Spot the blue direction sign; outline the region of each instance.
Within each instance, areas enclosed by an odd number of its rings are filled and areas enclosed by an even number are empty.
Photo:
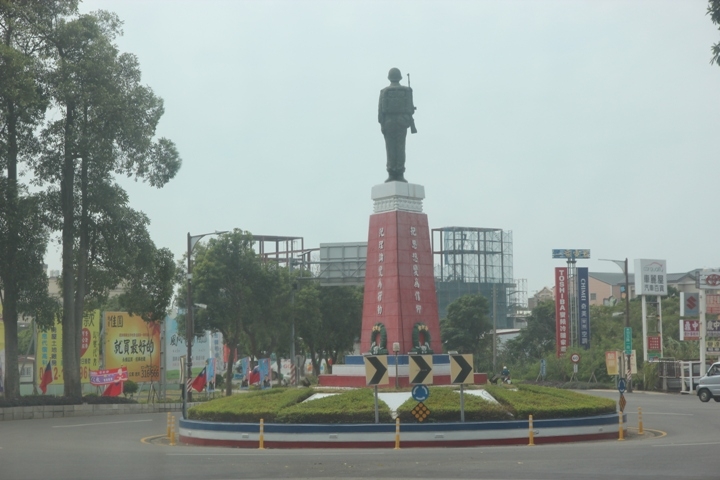
[[[617,387],[619,392],[622,394],[626,391],[626,384],[625,379],[621,378],[622,379],[619,379]]]
[[[427,386],[422,384],[416,384],[412,389],[412,396],[415,401],[422,402],[426,400],[429,396],[429,390]]]

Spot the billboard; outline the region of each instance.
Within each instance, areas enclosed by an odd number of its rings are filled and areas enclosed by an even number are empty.
[[[666,260],[642,259],[635,259],[635,289],[636,295],[646,295],[667,296],[667,269]]]
[[[4,373],[6,368],[5,357],[5,346],[4,342],[5,337],[4,330],[4,322],[1,314],[2,310],[0,305],[0,393],[4,393]]]
[[[184,337],[178,333],[178,324],[177,319],[173,316],[167,316],[164,323],[165,380],[170,383],[176,383],[180,381],[180,358],[187,356],[187,345]],[[207,361],[210,356],[210,342],[211,338],[207,335],[196,336],[193,342],[192,349],[192,368],[193,378],[198,375],[205,366]]]
[[[552,258],[557,259],[590,259],[590,249],[552,249]]]
[[[555,268],[556,308],[556,355],[559,357],[567,351],[570,336],[569,325],[569,295],[567,277],[567,268],[563,267]]]
[[[577,287],[578,313],[579,317],[578,340],[580,346],[586,349],[590,348],[590,327],[589,282],[589,275],[588,268],[584,267],[577,267]]]
[[[139,316],[131,316],[124,312],[105,312],[104,319],[105,331],[104,354],[105,363],[104,368],[109,370],[126,366],[128,371],[128,379],[135,382],[149,382],[159,380],[160,364],[160,335],[161,325],[157,322],[146,322]]]
[[[35,370],[39,382],[49,361],[52,365],[53,379],[52,383],[62,385],[64,384],[63,374],[62,341],[62,326],[58,321],[50,330],[37,332],[37,343],[36,366]],[[85,313],[82,319],[80,369],[80,377],[82,385],[90,383],[90,370],[97,370],[100,366],[100,331],[101,315],[99,310],[94,310]]]
[[[697,280],[697,288],[705,290],[716,290],[720,289],[720,270],[714,269],[705,269],[699,272]]]

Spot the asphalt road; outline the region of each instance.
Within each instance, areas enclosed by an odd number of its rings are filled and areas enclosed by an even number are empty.
[[[253,450],[165,445],[150,441],[147,437],[163,435],[166,430],[166,414],[90,417],[0,422],[0,480],[68,479],[108,480],[115,479],[267,479],[283,478],[302,479],[334,478],[353,479],[484,479],[488,480],[555,479],[581,480],[592,479],[720,479],[720,404],[713,402],[703,404],[696,397],[673,394],[627,393],[630,434],[625,441],[602,441],[552,445],[467,448],[440,448],[388,450]],[[637,408],[642,407],[645,436],[637,435]],[[618,398],[617,392],[590,392],[596,395]]]

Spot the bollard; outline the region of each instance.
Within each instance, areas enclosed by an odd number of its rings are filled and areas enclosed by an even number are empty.
[[[534,440],[534,438],[533,415],[529,415],[529,442],[528,446],[533,446],[535,445]]]
[[[396,428],[395,441],[395,445],[394,449],[400,449],[400,420],[398,416],[396,419]]]
[[[624,439],[623,420],[623,413],[621,410],[619,413],[619,436],[618,441],[623,441]]]
[[[175,441],[175,416],[171,416],[170,435],[170,446],[175,446],[176,442]]]
[[[169,440],[171,433],[171,424],[172,426],[171,419],[172,417],[170,412],[167,412],[167,436]]]
[[[640,435],[644,434],[643,424],[642,419],[642,412],[641,407],[638,407],[638,421],[639,423],[638,428],[638,432]]]
[[[259,429],[260,427],[259,436],[259,449],[264,449],[264,419],[260,419],[260,424]]]

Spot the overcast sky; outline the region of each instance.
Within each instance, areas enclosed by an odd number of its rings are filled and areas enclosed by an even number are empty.
[[[125,180],[133,206],[151,217],[151,233],[158,247],[169,247],[179,258],[186,247],[186,234],[240,228],[256,234],[302,236],[308,248],[322,243],[367,241],[371,186],[385,181],[385,150],[377,119],[377,100],[391,66],[411,75],[419,134],[407,136],[406,179],[426,187],[424,207],[431,228],[454,226],[502,228],[514,232],[514,277],[527,279],[529,294],[553,283],[553,268],[565,263],[551,258],[552,248],[590,248],[593,260],[577,262],[593,271],[620,271],[615,266],[597,259],[666,258],[670,273],[719,266],[720,224],[716,207],[720,140],[720,67],[709,64],[711,44],[720,41],[720,33],[706,15],[706,0],[638,1],[261,1],[93,0],[81,4],[83,13],[100,9],[116,12],[125,23],[119,49],[138,55],[145,82],[166,102],[158,133],[175,141],[184,163],[177,177],[161,190]],[[60,269],[60,256],[53,246],[47,258],[51,269]]]

